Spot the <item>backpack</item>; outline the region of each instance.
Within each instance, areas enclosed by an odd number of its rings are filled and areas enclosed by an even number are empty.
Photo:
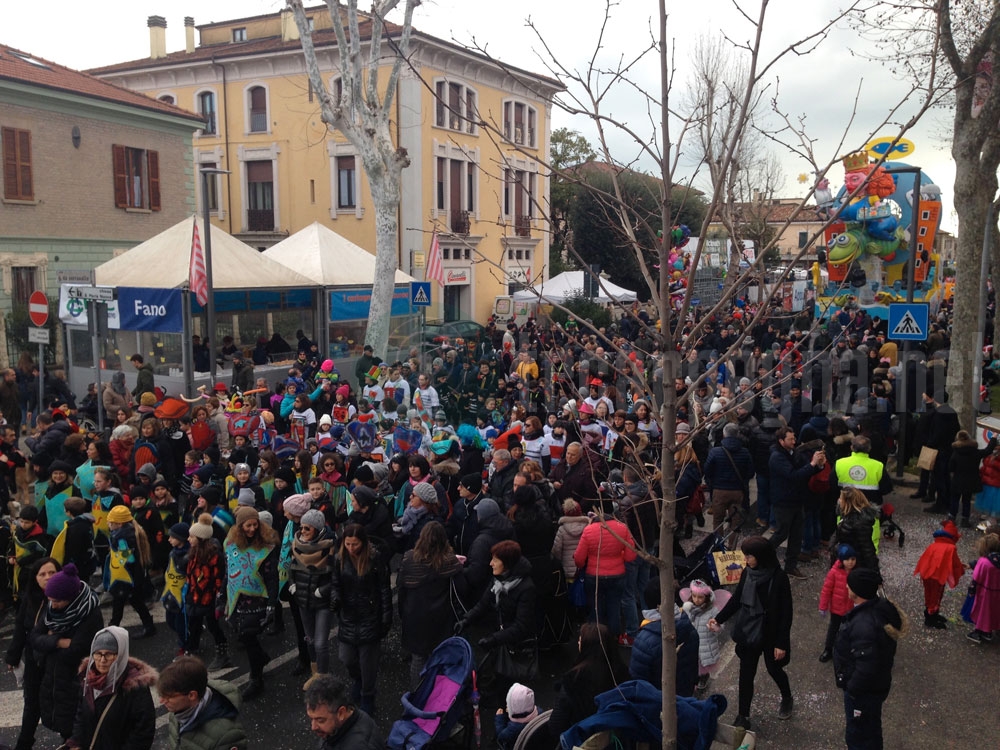
[[[812,492],[818,494],[826,493],[832,487],[832,474],[833,474],[831,462],[827,461],[818,473],[812,475],[808,481],[808,489]]]

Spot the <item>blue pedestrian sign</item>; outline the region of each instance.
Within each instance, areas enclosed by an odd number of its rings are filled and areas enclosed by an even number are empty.
[[[415,307],[431,305],[431,282],[426,281],[422,282],[410,282],[410,297],[411,305]]]
[[[888,322],[888,336],[889,340],[916,341],[925,341],[929,332],[929,305],[925,303],[895,303],[889,305]]]

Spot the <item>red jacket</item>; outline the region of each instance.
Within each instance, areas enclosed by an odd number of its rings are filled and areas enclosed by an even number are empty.
[[[848,571],[843,567],[842,561],[837,560],[827,573],[820,595],[819,606],[820,611],[827,611],[840,616],[847,614],[854,606],[849,597],[847,582]]]
[[[984,486],[1000,487],[1000,457],[995,453],[984,458],[980,470],[980,478]]]
[[[621,542],[619,538],[634,546],[635,542],[626,524],[614,519],[607,519],[607,529],[602,522],[595,519],[583,532],[573,557],[577,568],[584,568],[587,576],[619,576],[625,574],[625,563],[635,560],[636,556],[634,549]]]

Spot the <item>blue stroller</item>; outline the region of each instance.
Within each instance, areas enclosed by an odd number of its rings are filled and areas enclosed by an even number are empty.
[[[392,750],[414,750],[431,747],[472,747],[479,733],[475,731],[475,715],[478,711],[478,700],[474,690],[474,660],[471,646],[464,638],[450,637],[437,646],[429,657],[421,673],[421,679],[417,689],[402,696],[403,718],[394,722],[385,745]]]

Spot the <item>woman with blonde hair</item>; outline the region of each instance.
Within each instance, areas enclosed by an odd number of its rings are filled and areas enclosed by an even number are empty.
[[[833,551],[841,544],[849,544],[856,550],[858,567],[879,571],[876,541],[880,532],[876,510],[861,491],[853,487],[844,487],[841,492],[838,502],[838,522],[833,544],[829,546]]]
[[[676,518],[678,525],[684,527],[683,538],[690,539],[693,535],[693,525],[696,520],[701,528],[704,524],[703,508],[699,499],[704,497],[703,492],[699,492],[702,482],[702,475],[700,463],[689,440],[676,450],[674,455],[675,467],[675,495],[677,499],[676,510]]]

